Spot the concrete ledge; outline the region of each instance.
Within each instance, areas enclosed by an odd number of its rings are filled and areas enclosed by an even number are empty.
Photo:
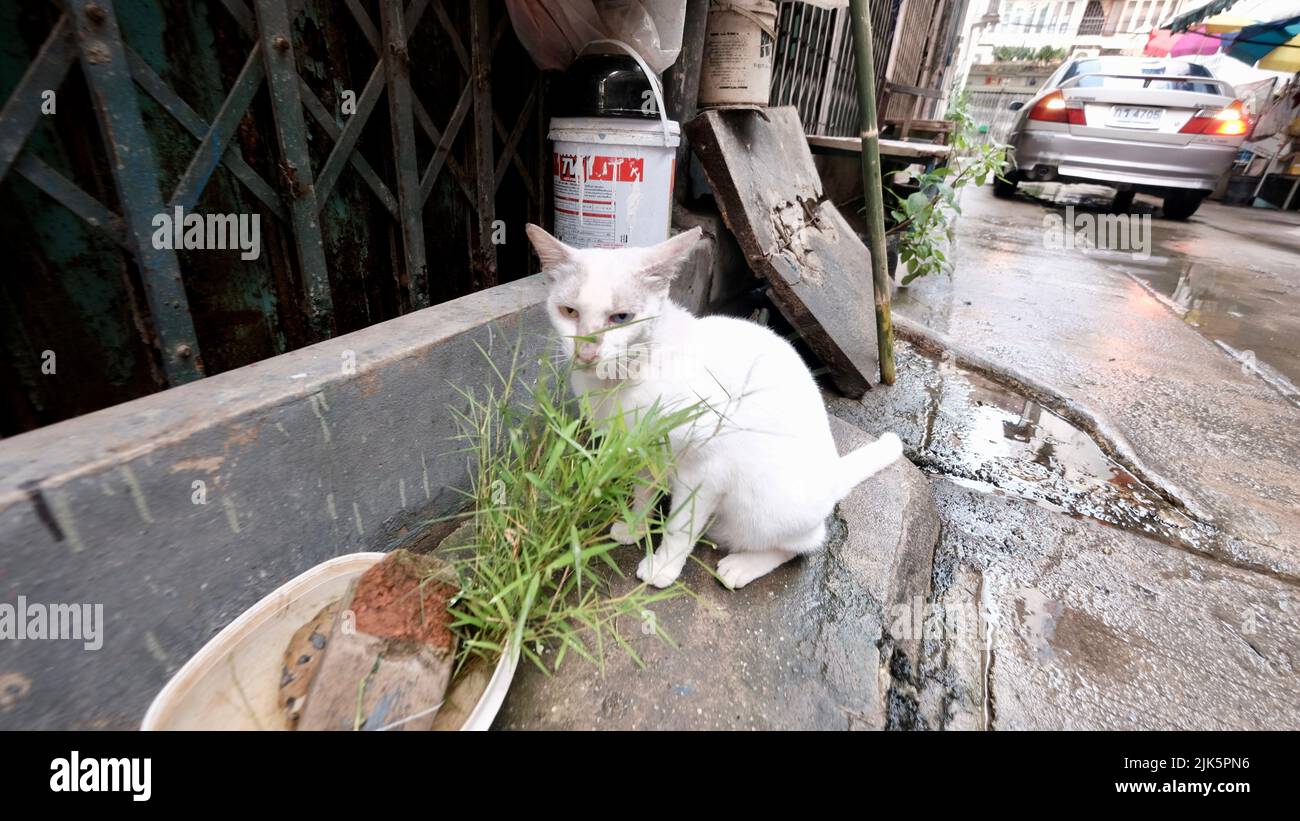
[[[0,681],[13,685],[13,703],[0,702],[0,728],[134,728],[154,694],[188,657],[246,607],[313,564],[347,552],[390,548],[431,517],[447,513],[461,503],[453,488],[465,484],[465,458],[452,453],[454,388],[489,383],[492,372],[478,345],[501,365],[521,340],[526,362],[542,350],[549,327],[540,305],[545,289],[539,277],[530,277],[239,369],[0,442],[0,603],[103,604],[103,648],[86,651],[81,641],[27,639],[0,642]]]

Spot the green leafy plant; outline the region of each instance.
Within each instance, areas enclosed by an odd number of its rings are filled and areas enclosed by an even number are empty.
[[[960,215],[959,190],[972,182],[981,187],[990,178],[1001,173],[1007,158],[1007,146],[981,140],[977,126],[969,113],[968,97],[964,89],[955,95],[946,116],[954,124],[950,134],[951,151],[949,165],[905,175],[904,181],[914,182],[917,189],[905,195],[886,189],[895,202],[889,213],[894,224],[885,234],[897,236],[899,264],[907,267],[908,272],[899,283],[906,286],[919,277],[944,271],[950,263],[944,249],[954,237],[955,217]]]
[[[557,668],[570,651],[600,666],[606,649],[614,645],[642,663],[619,627],[622,617],[672,643],[649,609],[656,604],[689,592],[680,584],[661,590],[641,584],[618,595],[611,592],[611,580],[624,575],[609,553],[620,547],[607,533],[615,521],[627,521],[635,532],[645,532],[644,549],[663,526],[652,504],[643,521],[629,508],[635,489],[648,485],[657,497],[664,492],[672,462],[667,433],[681,425],[689,425],[702,413],[703,405],[673,409],[650,407],[630,418],[618,415],[599,427],[593,424],[588,399],[568,399],[565,370],[546,357],[539,360],[536,380],[526,380],[520,369],[517,353],[507,373],[493,368],[497,382],[477,390],[460,390],[467,409],[456,412],[464,452],[470,457],[472,537],[450,550],[462,587],[450,606],[464,661],[472,654],[493,661],[513,641],[524,655],[546,671],[543,653],[555,651],[550,668]]]
[[[1063,60],[1066,56],[1066,49],[1063,47],[1053,47],[1045,44],[1036,54],[1034,59],[1040,62],[1055,62]]]
[[[1038,49],[1026,46],[999,46],[994,48],[993,55],[995,62],[1033,61],[1048,63],[1063,60],[1066,55],[1066,49],[1046,45]]]

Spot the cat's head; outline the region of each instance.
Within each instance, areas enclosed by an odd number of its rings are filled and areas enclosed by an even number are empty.
[[[648,338],[655,318],[662,312],[672,281],[702,233],[698,226],[648,248],[599,249],[576,249],[563,243],[538,226],[529,224],[526,232],[541,261],[549,289],[547,309],[551,323],[564,340],[565,351],[578,367],[588,367],[602,360],[620,356]]]

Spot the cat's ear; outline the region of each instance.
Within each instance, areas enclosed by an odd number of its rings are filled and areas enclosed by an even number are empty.
[[[643,265],[639,272],[642,279],[649,285],[656,288],[666,290],[688,256],[702,235],[701,227],[696,226],[646,250]]]
[[[548,273],[549,270],[566,263],[572,261],[574,250],[554,237],[539,226],[529,223],[525,230],[531,244],[541,261],[543,272],[547,274],[548,280],[555,281],[554,273]]]

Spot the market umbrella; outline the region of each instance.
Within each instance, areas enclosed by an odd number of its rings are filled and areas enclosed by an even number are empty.
[[[1147,56],[1160,57],[1168,56],[1172,48],[1181,36],[1166,29],[1154,29],[1150,34],[1143,53]]]
[[[1222,16],[1226,18],[1241,19],[1225,13],[1240,0],[1211,0],[1196,9],[1175,16],[1168,25],[1169,29],[1179,32],[1185,31],[1196,26],[1209,19]],[[1248,20],[1242,25],[1252,22]]]
[[[1242,28],[1227,51],[1230,56],[1259,68],[1280,71],[1300,71],[1300,16],[1289,19],[1247,26]]]
[[[1176,57],[1192,55],[1208,55],[1216,53],[1223,48],[1234,38],[1236,34],[1207,34],[1199,28],[1195,30],[1187,32],[1178,37],[1169,52],[1169,56]]]
[[[1207,18],[1195,26],[1195,30],[1205,31],[1211,33],[1230,33],[1237,32],[1246,27],[1257,23],[1254,19],[1226,13],[1220,13]]]
[[[1275,49],[1267,56],[1262,59],[1256,64],[1258,68],[1286,72],[1293,72],[1300,71],[1300,34],[1297,34],[1284,44]]]

